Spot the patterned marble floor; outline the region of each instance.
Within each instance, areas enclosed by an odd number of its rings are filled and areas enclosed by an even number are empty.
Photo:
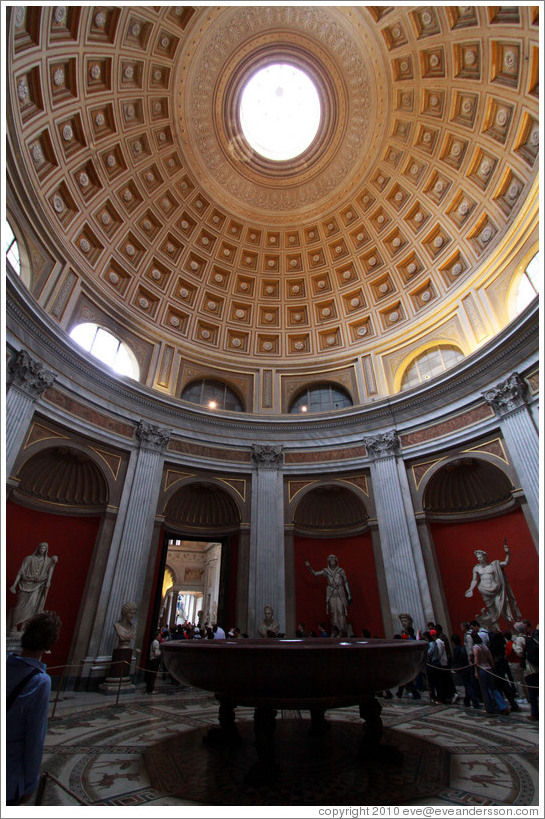
[[[123,694],[117,705],[115,696],[84,692],[67,692],[60,697],[50,718],[42,770],[49,772],[42,805],[75,807],[82,803],[112,809],[107,813],[116,816],[116,808],[147,807],[174,806],[189,806],[176,814],[192,816],[191,806],[297,805],[314,807],[308,815],[315,816],[318,805],[499,806],[539,806],[539,725],[526,719],[530,709],[523,705],[519,713],[492,717],[457,704],[450,706],[432,705],[426,698],[381,700],[385,730],[380,757],[362,762],[354,752],[362,730],[357,707],[328,711],[329,729],[319,740],[309,734],[309,713],[293,711],[279,713],[275,741],[280,770],[273,786],[247,785],[245,775],[256,757],[252,739],[252,709],[237,708],[243,741],[239,747],[227,751],[203,746],[202,737],[208,728],[217,724],[217,703],[211,694],[175,686],[161,679],[155,696],[147,696],[140,685],[134,693]]]

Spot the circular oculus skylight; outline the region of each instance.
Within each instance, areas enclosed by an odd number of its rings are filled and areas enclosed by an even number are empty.
[[[317,89],[308,74],[291,64],[270,64],[254,73],[245,86],[241,95],[239,113],[242,130],[246,139],[252,148],[263,157],[275,161],[286,161],[296,158],[308,148],[316,136],[320,124],[321,108]]]

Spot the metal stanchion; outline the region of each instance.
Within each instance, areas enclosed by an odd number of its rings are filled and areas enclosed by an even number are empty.
[[[61,675],[57,689],[53,707],[53,709],[50,719],[54,719],[57,706],[60,696],[61,689],[65,674],[66,666],[63,665]]]
[[[120,674],[119,679],[117,692],[116,699],[116,706],[119,705],[119,701],[121,686],[123,678]],[[124,659],[122,662],[123,664],[127,664],[127,663]],[[130,671],[130,666],[129,668],[129,673]],[[129,675],[130,677],[130,672]]]
[[[43,799],[44,794],[48,776],[47,771],[40,776],[39,783],[36,794],[34,805],[42,805]]]
[[[81,799],[54,776],[46,771],[41,776],[35,800],[34,805],[42,805],[47,780],[50,779],[67,794],[74,799],[81,805],[87,805],[92,804]]]

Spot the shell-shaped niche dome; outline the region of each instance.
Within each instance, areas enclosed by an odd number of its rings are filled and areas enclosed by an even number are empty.
[[[31,458],[22,468],[20,474],[19,492],[29,497],[53,503],[67,505],[74,507],[104,507],[108,501],[108,490],[106,482],[97,465],[86,455],[67,448],[56,448],[43,451]]]
[[[219,527],[232,526],[239,523],[240,517],[236,504],[224,490],[211,484],[203,483],[198,483],[183,487],[168,501],[165,511],[165,518],[171,524],[176,524],[191,527]]]
[[[423,504],[426,511],[442,514],[479,510],[500,505],[508,501],[511,497],[512,487],[510,480],[501,470],[488,462],[472,458],[462,458],[445,465],[431,480],[426,490]]]
[[[360,527],[366,523],[368,515],[364,505],[354,493],[343,487],[330,486],[326,487],[320,487],[306,494],[295,510],[294,521],[297,530],[310,530],[333,531],[350,529]]]

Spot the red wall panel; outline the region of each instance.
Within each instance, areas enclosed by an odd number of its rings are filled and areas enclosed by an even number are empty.
[[[368,629],[373,636],[384,637],[384,631],[371,535],[368,533],[352,537],[323,539],[295,536],[294,544],[296,606],[296,622],[305,621],[307,632],[318,630],[318,622],[324,622],[330,632],[330,623],[326,613],[326,589],[327,583],[325,577],[313,577],[305,564],[305,559],[309,561],[315,571],[322,570],[327,564],[327,559],[330,554],[336,554],[339,566],[345,570],[353,599],[353,603],[348,608],[348,621],[352,626],[354,635],[360,636],[362,627]]]
[[[523,617],[536,624],[538,620],[539,600],[539,564],[537,552],[521,509],[495,518],[465,523],[434,523],[430,525],[453,631],[460,634],[460,621],[474,619],[484,604],[477,588],[472,598],[465,598],[465,592],[471,584],[473,569],[477,562],[473,553],[475,549],[482,549],[487,552],[489,561],[496,559],[503,560],[505,556],[503,541],[505,536],[511,552],[511,561],[505,572]],[[508,623],[499,623],[504,628],[508,628]]]
[[[88,517],[56,515],[30,509],[8,500],[6,507],[6,576],[8,609],[13,606],[16,598],[9,590],[24,557],[34,552],[38,543],[46,540],[49,545],[48,556],[57,555],[59,559],[54,571],[52,582],[45,605],[46,609],[56,611],[62,619],[62,627],[59,638],[50,655],[45,655],[44,659],[48,666],[66,665],[74,630],[100,522],[100,517]],[[61,674],[60,670],[53,670],[51,674]]]

